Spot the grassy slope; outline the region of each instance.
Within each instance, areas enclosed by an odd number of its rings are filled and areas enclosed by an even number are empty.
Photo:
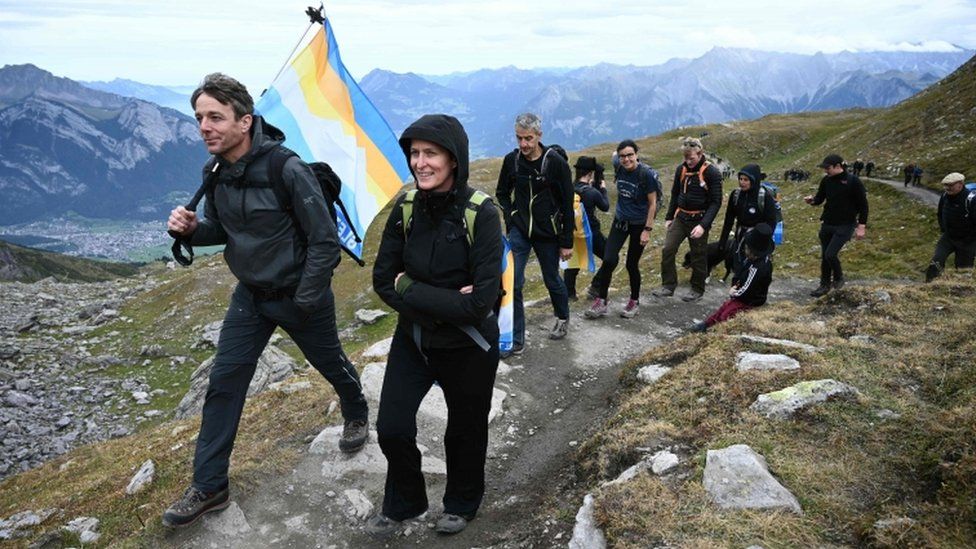
[[[62,508],[66,519],[83,514],[101,517],[104,543],[144,544],[159,534],[158,513],[182,490],[188,479],[196,420],[147,425],[132,437],[78,449],[37,469],[0,483],[0,518],[22,510],[52,506]],[[92,337],[120,329],[128,335],[91,350],[133,357],[143,344],[160,343],[171,353],[189,355],[193,360],[174,368],[167,359],[155,359],[135,370],[118,370],[117,375],[143,374],[153,386],[171,391],[159,404],[176,403],[185,387],[189,373],[210,352],[190,350],[202,326],[221,317],[234,281],[219,257],[202,258],[190,269],[168,270],[154,267],[164,284],[130,303],[121,313],[134,321],[123,327],[116,323],[103,328]],[[798,164],[809,169],[836,143],[846,143],[858,128],[890,116],[889,111],[852,111],[764,117],[760,120],[687,129],[640,140],[643,154],[667,179],[679,161],[678,137],[708,131],[707,147],[738,165],[758,160],[771,175]],[[287,395],[275,392],[248,400],[231,471],[235,485],[246,490],[266,475],[285,470],[297,456],[307,435],[338,418],[323,418],[332,391],[319,377],[305,372],[314,389]],[[870,186],[872,213],[868,240],[850,245],[843,258],[852,278],[916,277],[926,263],[935,234],[933,215],[885,187]],[[777,253],[777,274],[814,277],[819,259],[814,245],[818,211],[803,205],[798,198],[815,190],[815,183],[783,185],[783,200],[787,221],[787,243]],[[350,327],[355,309],[382,306],[369,285],[370,270],[344,259],[334,278],[339,329]],[[373,326],[354,329],[343,342],[354,360],[365,345],[389,334],[395,321],[392,315]],[[150,456],[157,462],[157,479],[150,491],[135,497],[124,497],[122,491],[131,474]],[[626,521],[651,522],[622,512],[616,519],[602,500],[601,517],[614,539],[626,541],[629,532],[647,532]],[[583,454],[590,474],[603,476],[626,461],[611,445],[605,454]],[[492,193],[501,159],[488,159],[472,163],[472,184]],[[652,249],[643,259],[646,285],[655,284],[662,235],[660,215]],[[385,209],[367,233],[365,257],[374,257],[382,225],[390,211]],[[538,271],[529,265],[527,298],[542,297],[545,293]],[[608,165],[613,144],[605,144],[578,153],[595,155]],[[706,347],[700,338],[683,340],[682,346],[687,352]],[[629,441],[655,425],[631,425],[636,431],[620,436]],[[783,307],[777,314],[789,318],[803,315],[797,307]],[[281,345],[297,359],[301,356],[287,340]],[[55,527],[64,520],[53,518],[39,530]],[[911,295],[912,299],[944,299],[922,293]],[[686,391],[679,386],[670,398],[678,399]],[[688,539],[734,539],[727,537],[696,536]],[[730,415],[732,424],[741,421],[740,411]],[[839,148],[849,158],[859,151]],[[803,325],[791,329],[803,335]],[[758,445],[763,452],[772,445]],[[849,539],[845,529],[839,537]]]
[[[134,275],[137,271],[137,266],[127,264],[93,260],[75,257],[23,247],[0,241],[0,272],[4,273],[2,280],[15,280],[23,282],[34,282],[51,276],[63,281],[93,282]]]

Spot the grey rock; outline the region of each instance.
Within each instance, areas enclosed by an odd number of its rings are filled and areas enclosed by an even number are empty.
[[[309,449],[310,454],[323,456],[322,474],[326,479],[336,480],[349,475],[372,474],[385,474],[387,470],[387,461],[378,444],[376,432],[371,430],[365,447],[354,454],[346,454],[341,452],[338,447],[338,443],[342,430],[342,426],[332,426],[323,430],[311,443]],[[427,448],[422,445],[418,444],[422,457],[422,470],[424,473],[446,475],[446,463],[438,458],[427,455]]]
[[[872,336],[868,335],[854,335],[849,338],[849,341],[853,342],[862,343],[871,343],[873,340]]]
[[[82,532],[79,536],[79,541],[83,544],[92,544],[98,541],[100,534],[93,531],[87,530]]]
[[[143,490],[153,481],[155,470],[154,462],[150,458],[150,460],[145,461],[137,472],[132,478],[127,486],[125,491],[127,495],[133,495]]]
[[[382,310],[359,309],[355,313],[355,318],[364,325],[371,325],[375,323],[379,320],[389,315],[389,312]]]
[[[37,405],[39,401],[29,394],[14,390],[10,390],[5,397],[5,402],[10,406],[20,408],[29,407]]]
[[[746,445],[738,444],[719,450],[708,450],[703,479],[705,489],[714,503],[723,509],[755,509],[786,510],[802,515],[802,510],[796,498],[769,473],[765,459]]]
[[[390,337],[375,343],[365,350],[362,355],[365,358],[380,358],[385,357],[389,354],[392,342],[392,337]]]
[[[80,535],[82,532],[89,531],[93,532],[98,530],[100,523],[99,519],[92,517],[78,517],[70,521],[64,528],[67,531]]]
[[[140,350],[139,355],[143,357],[160,357],[167,356],[161,345],[157,344],[151,344],[149,345],[144,345]]]
[[[569,549],[604,549],[606,546],[606,539],[603,533],[596,524],[593,511],[594,507],[594,500],[592,494],[586,494],[584,501],[576,516],[576,520],[573,531],[573,535],[568,545]]]
[[[14,388],[18,391],[28,391],[31,386],[31,381],[28,379],[21,379],[14,382]]]
[[[813,353],[820,352],[822,348],[789,340],[742,334],[738,336],[740,340],[749,343],[754,343],[800,349],[804,351]]]
[[[882,290],[878,290],[873,293],[876,300],[880,303],[891,303],[892,299],[890,293],[886,291]]]
[[[680,461],[677,455],[667,450],[661,450],[654,454],[651,459],[651,468],[653,473],[657,475],[661,475],[666,473],[679,465]]]
[[[351,505],[348,511],[350,515],[360,520],[364,520],[370,516],[373,512],[374,506],[367,496],[361,491],[357,489],[347,489],[342,492]]]
[[[805,381],[778,391],[759,395],[756,400],[749,408],[771,419],[786,419],[790,417],[797,411],[817,403],[823,402],[832,397],[849,397],[859,395],[857,389],[849,385],[830,379]]]
[[[876,521],[873,525],[874,530],[877,532],[903,532],[914,526],[918,521],[908,517],[899,517],[897,518],[884,519]]]
[[[215,321],[204,326],[203,331],[196,346],[216,348],[219,339],[219,335],[222,325],[222,321]]]
[[[243,512],[236,502],[232,501],[226,509],[220,512],[206,514],[203,519],[205,528],[215,533],[223,536],[234,537],[251,531],[252,529]]]
[[[738,371],[761,370],[776,370],[783,371],[800,369],[800,365],[798,361],[786,355],[778,354],[764,354],[748,352],[742,352],[737,355],[736,367]]]
[[[647,455],[639,461],[625,470],[613,480],[602,483],[602,486],[607,486],[624,483],[630,481],[643,471],[648,470],[651,466],[651,460]]]
[[[296,362],[288,355],[276,347],[268,345],[259,358],[255,373],[248,388],[247,397],[265,391],[270,384],[289,378],[298,368]],[[184,419],[200,413],[209,383],[209,376],[214,360],[212,356],[202,363],[191,376],[190,387],[176,409],[174,415],[175,419]]]
[[[637,379],[646,384],[653,384],[670,371],[672,368],[665,367],[660,364],[652,364],[641,367],[637,373]]]

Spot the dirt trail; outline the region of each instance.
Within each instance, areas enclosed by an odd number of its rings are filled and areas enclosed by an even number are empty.
[[[927,205],[935,207],[938,205],[941,193],[925,187],[910,186],[906,187],[902,181],[898,181],[882,179],[871,177],[866,177],[862,179],[888,185],[913,197]]]
[[[170,533],[164,542],[180,547],[406,547],[435,545],[439,547],[532,547],[566,546],[572,534],[572,516],[546,522],[541,511],[556,502],[561,509],[579,505],[581,495],[564,491],[574,483],[574,452],[606,418],[619,385],[619,374],[628,361],[683,334],[692,321],[703,318],[724,300],[728,287],[713,281],[700,303],[687,304],[676,298],[652,298],[647,287],[639,317],[629,320],[616,316],[622,303],[616,298],[611,316],[593,322],[582,318],[583,302],[573,304],[570,334],[564,341],[552,342],[545,338],[551,323],[551,309],[546,301],[528,309],[528,344],[524,355],[501,366],[495,387],[506,394],[502,412],[491,423],[486,496],[478,516],[464,532],[452,537],[440,537],[429,528],[441,511],[440,499],[444,486],[444,474],[426,474],[431,507],[424,519],[408,522],[404,534],[379,543],[363,531],[366,500],[378,507],[382,498],[385,462],[374,439],[354,460],[336,454],[333,440],[326,442],[326,455],[307,453],[291,474],[270,480],[246,497],[231,492],[239,507],[206,517],[187,530]],[[436,470],[444,456],[441,438],[445,425],[436,405],[425,405],[420,416],[418,441],[427,447],[425,466]],[[769,302],[804,300],[812,284],[799,280],[774,280]],[[625,274],[621,272],[616,281],[620,287],[610,297],[624,295]],[[371,421],[375,421],[376,403],[371,401]],[[373,381],[364,380],[368,395]],[[382,364],[367,366],[374,373]]]

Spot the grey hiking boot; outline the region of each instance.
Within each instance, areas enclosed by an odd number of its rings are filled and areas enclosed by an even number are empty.
[[[845,285],[845,279],[838,279],[833,281],[833,288],[834,290],[838,290],[842,289]]]
[[[229,492],[227,488],[214,493],[205,493],[191,486],[184,491],[183,495],[166,510],[162,517],[163,525],[171,528],[187,526],[195,522],[198,518],[206,513],[225,509],[229,504]]]
[[[605,299],[597,297],[594,300],[590,308],[584,311],[584,317],[588,319],[594,319],[606,316],[608,313],[608,307]]]
[[[703,297],[703,293],[695,290],[691,290],[686,294],[681,297],[684,302],[695,302],[699,300]]]
[[[552,340],[558,340],[563,339],[567,335],[569,319],[557,319],[553,327],[550,332],[548,337]]]
[[[629,299],[626,305],[620,313],[620,316],[624,318],[633,318],[638,315],[639,311],[639,300]]]
[[[350,420],[345,422],[339,444],[340,450],[345,453],[352,453],[358,451],[365,445],[369,432],[367,420]]]
[[[451,535],[461,532],[466,527],[468,522],[475,517],[472,516],[457,515],[445,512],[437,521],[435,527],[435,531],[440,534]]]
[[[652,295],[656,297],[670,297],[674,295],[674,288],[663,286],[652,291]]]
[[[366,532],[372,536],[379,538],[385,538],[393,535],[401,529],[402,525],[402,521],[397,521],[389,518],[381,513],[377,513],[367,520],[365,528]]]
[[[830,284],[822,284],[808,295],[818,298],[822,296],[827,294],[831,289]]]

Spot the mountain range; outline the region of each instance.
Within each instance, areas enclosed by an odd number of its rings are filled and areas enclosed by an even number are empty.
[[[162,219],[180,196],[190,193],[199,186],[199,171],[207,156],[193,119],[177,111],[142,100],[94,90],[69,79],[57,77],[33,65],[17,65],[0,68],[0,219],[9,224],[56,216],[73,211],[86,217],[101,218]]]
[[[527,70],[510,67],[434,77],[375,70],[364,76],[360,85],[398,133],[423,113],[444,112],[458,116],[468,132],[473,157],[498,156],[513,148],[512,123],[518,112],[534,112],[544,119],[544,140],[572,150],[603,142],[650,135],[679,127],[761,117],[767,114],[888,106],[908,98],[955,70],[975,53],[961,48],[953,52],[876,52],[803,55],[717,47],[696,59],[674,59],[656,66],[602,64],[571,70]]]

